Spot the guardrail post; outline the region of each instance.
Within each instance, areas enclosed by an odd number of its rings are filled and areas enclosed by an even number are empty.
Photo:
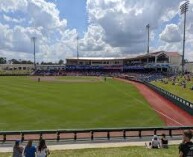
[[[7,141],[6,140],[6,134],[3,134],[3,142]]]
[[[141,135],[141,132],[143,131],[139,130],[139,138],[143,137]]]
[[[154,129],[154,135],[157,135],[157,131],[158,130]]]
[[[94,138],[94,133],[95,132],[91,131],[91,138],[92,142]]]
[[[107,139],[110,140],[110,132],[108,130],[107,135]]]
[[[172,130],[170,128],[169,132],[169,136],[172,137]]]
[[[39,140],[42,140],[43,139],[42,135],[43,136],[42,132],[40,132],[40,135]]]
[[[126,132],[127,131],[123,130],[123,138],[126,139]]]
[[[74,141],[78,140],[77,139],[77,134],[78,133],[74,132]]]
[[[24,133],[21,133],[21,141],[22,143],[25,139],[24,138]]]
[[[60,139],[60,132],[58,130],[57,135],[57,141],[61,140]]]

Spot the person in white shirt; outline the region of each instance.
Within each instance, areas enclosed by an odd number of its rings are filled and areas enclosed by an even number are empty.
[[[157,149],[160,148],[160,142],[158,138],[159,137],[154,137],[152,140],[151,145],[152,150],[153,149]]]
[[[154,135],[152,141],[150,142],[149,143],[148,147],[146,143],[145,142],[146,147],[152,149],[156,149],[160,148],[161,145],[159,140],[157,136],[158,135]]]

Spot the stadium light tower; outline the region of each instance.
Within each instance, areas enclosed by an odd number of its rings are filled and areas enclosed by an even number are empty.
[[[77,61],[79,58],[79,36],[77,34]]]
[[[184,25],[183,40],[183,45],[182,60],[182,72],[184,75],[184,72],[185,68],[184,70],[185,62],[185,48],[186,34],[186,15],[188,10],[189,0],[185,0],[187,1],[180,6],[181,12],[181,14],[184,14]]]
[[[147,49],[147,54],[149,54],[149,49],[150,35],[150,24],[147,24],[146,27],[148,36]]]
[[[34,68],[36,71],[36,42],[37,38],[36,37],[32,37],[31,39],[33,43],[34,53]]]

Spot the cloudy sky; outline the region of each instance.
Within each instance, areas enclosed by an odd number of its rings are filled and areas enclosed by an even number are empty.
[[[0,56],[6,57],[9,59],[13,58],[22,59],[33,59],[33,47],[31,37],[37,37],[37,61],[56,61],[70,57],[76,56],[76,39],[79,35],[79,42],[80,56],[98,56],[103,57],[130,56],[145,53],[147,48],[147,32],[145,26],[149,23],[151,27],[151,46],[150,51],[156,51],[161,50],[182,52],[183,17],[180,15],[179,6],[185,1],[179,0],[0,0]],[[193,61],[193,0],[190,0],[190,7],[187,16],[187,31],[186,58]]]

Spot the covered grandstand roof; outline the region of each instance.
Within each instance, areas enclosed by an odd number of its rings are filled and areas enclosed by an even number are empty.
[[[153,52],[149,54],[140,55],[135,57],[79,57],[78,59],[81,60],[116,60],[121,59],[119,60],[130,59],[134,59],[143,58],[150,57],[154,57],[158,56],[162,54],[165,54],[170,57],[175,57],[182,56],[177,52],[169,52],[163,51],[159,51],[157,52]],[[78,57],[74,57],[70,58],[67,58],[67,60],[77,60],[77,58]]]
[[[136,58],[140,57],[138,58],[149,57],[147,56],[152,57],[158,56],[162,54],[167,54],[165,55],[173,57],[178,56],[182,56],[177,52],[169,52],[163,51],[159,51],[157,52],[152,52],[152,53],[139,56]]]
[[[121,59],[126,59],[129,57],[77,57],[79,58],[75,57],[71,57],[73,58],[68,58],[66,59],[77,60],[77,59],[84,60],[113,60],[118,59],[123,60]]]

